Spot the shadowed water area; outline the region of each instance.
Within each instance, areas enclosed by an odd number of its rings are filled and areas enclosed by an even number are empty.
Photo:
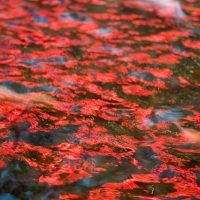
[[[9,0],[1,2],[0,9],[0,200],[65,200],[69,199],[110,200],[145,200],[170,199],[176,200],[191,199],[195,200],[200,198],[200,91],[200,4],[198,0],[183,0],[175,14],[166,15],[164,7],[161,14],[154,5],[133,6],[132,1],[100,0]],[[184,130],[195,131],[192,136],[187,132],[183,135]]]

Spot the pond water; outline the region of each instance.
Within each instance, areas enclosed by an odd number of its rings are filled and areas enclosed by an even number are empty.
[[[174,199],[178,200],[187,199],[200,199],[200,122],[200,4],[198,0],[183,0],[178,4],[171,0],[164,4],[149,0],[140,1],[134,0],[123,1],[109,0],[8,0],[1,2],[0,9],[0,193],[0,200],[42,200],[55,199],[124,200],[134,199],[141,200]]]

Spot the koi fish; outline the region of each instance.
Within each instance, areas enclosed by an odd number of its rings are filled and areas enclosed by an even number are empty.
[[[122,2],[120,3],[126,7],[142,9],[146,11],[153,12],[154,12],[161,17],[168,18],[166,17],[171,17],[177,20],[177,21],[181,21],[185,19],[186,15],[182,9],[181,5],[178,1],[174,0],[134,0],[131,0]]]
[[[199,144],[200,146],[200,131],[198,131],[194,129],[188,128],[184,128],[177,122],[173,122],[181,132],[188,141],[190,143]]]
[[[2,86],[0,86],[0,101],[8,101],[12,102],[21,103],[27,106],[30,106],[35,102],[46,104],[50,105],[53,98],[50,96],[45,94],[37,93],[29,93],[23,94],[17,93],[11,90],[6,87]]]
[[[162,1],[156,0],[143,0],[155,6],[157,6],[157,9],[162,9],[159,12],[160,15],[166,15],[166,16],[171,14],[173,16],[177,19],[181,19],[185,18],[186,14],[183,11],[181,5],[178,1],[174,0],[166,0]]]

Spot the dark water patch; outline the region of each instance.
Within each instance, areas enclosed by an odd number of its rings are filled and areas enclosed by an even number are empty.
[[[73,105],[71,109],[72,111],[73,112],[80,112],[80,111],[82,107],[83,106],[78,105],[74,105],[74,107]]]
[[[169,86],[169,90],[156,90],[158,91],[157,95],[153,96],[152,95],[151,101],[149,106],[153,104],[159,107],[160,106],[169,106],[169,107],[173,105],[173,106],[182,107],[187,107],[187,105],[192,105],[196,108],[195,109],[199,110],[199,105],[198,101],[199,97],[199,92],[198,87],[194,86],[195,87],[186,87],[182,88],[180,87],[170,88]],[[172,103],[173,102],[175,103]]]
[[[37,16],[32,20],[35,22],[44,24],[48,24],[48,21],[46,17],[41,16]]]
[[[169,178],[170,179],[176,177],[178,174],[172,170],[171,169],[167,169],[167,170],[162,171],[159,176],[159,178],[162,178],[160,179],[165,178]]]
[[[195,174],[196,172],[196,181],[199,187],[200,185],[200,171],[196,171]]]
[[[127,128],[122,126],[119,122],[111,121],[106,121],[106,125],[105,125],[108,129],[109,131],[110,129],[110,133],[114,135],[131,135],[131,131]]]
[[[2,121],[6,119],[6,116],[2,115],[0,115],[0,121]]]
[[[199,27],[195,27],[191,29],[193,30],[189,31],[191,32],[190,37],[196,39],[198,39],[199,41],[200,37],[200,28]]]
[[[200,57],[198,56],[192,56],[194,57],[184,58],[183,58],[179,64],[178,64],[176,68],[175,68],[172,70],[176,73],[174,74],[178,74],[185,78],[185,79],[191,83],[199,83],[200,79],[198,75],[200,71]],[[199,52],[196,54],[199,55]],[[183,67],[184,69],[184,70],[182,69]]]
[[[168,183],[170,184],[158,183],[148,183],[136,182],[136,184],[140,186],[140,189],[134,189],[132,193],[136,195],[149,196],[149,195],[152,196],[161,195],[171,193],[177,191],[173,188],[174,186],[174,184]]]
[[[58,110],[50,107],[51,108],[45,107],[40,107],[41,111],[42,111],[47,114],[51,116],[54,116],[58,118],[66,116],[66,113]],[[39,116],[38,117],[39,119]],[[45,119],[44,120],[45,122]],[[53,120],[52,121],[53,123]]]
[[[200,163],[196,160],[191,159],[190,161],[184,162],[184,167],[187,169],[194,168],[198,166],[199,164]]]
[[[67,86],[72,87],[78,87],[78,85],[72,82],[64,81],[66,82],[62,82]]]
[[[92,18],[88,17],[85,16],[80,13],[74,13],[76,12],[72,13],[64,13],[59,16],[63,19],[72,19],[76,21],[85,22],[89,22],[93,21]]]
[[[11,132],[11,136],[8,138],[12,139],[11,138],[17,142],[22,133],[27,130],[27,129],[31,127],[31,124],[27,122],[25,122],[21,123],[23,122],[16,124],[15,123],[11,125],[9,129],[10,129]]]
[[[89,13],[106,13],[106,11],[108,8],[108,6],[104,5],[97,4],[99,5],[97,5],[89,3],[87,4],[86,5]]]
[[[146,169],[151,170],[158,165],[161,164],[161,161],[156,158],[157,154],[153,151],[151,147],[138,147],[137,151],[134,154],[134,156],[139,162],[142,166],[142,167]]]
[[[9,89],[14,91],[18,93],[27,93],[31,92],[31,89],[25,86],[21,83],[14,82],[10,81],[5,81],[7,82],[2,82],[1,85],[7,87]]]
[[[189,161],[187,162],[192,161],[196,161],[194,162],[198,164],[196,165],[200,165],[200,159],[199,154],[192,153],[188,152],[186,153],[178,151],[176,151],[176,149],[171,148],[167,150],[169,151],[168,152],[173,155],[179,158],[185,159]],[[194,146],[190,144],[191,147],[194,148]],[[182,149],[186,151],[186,149],[184,148]]]
[[[40,146],[50,146],[59,144],[63,141],[65,141],[68,139],[72,139],[73,137],[73,133],[77,132],[77,131],[79,127],[78,125],[73,125],[69,124],[62,128],[48,132],[43,132],[41,131],[33,133],[25,132],[20,134],[20,139],[25,141],[33,145]]]
[[[53,163],[54,159],[53,157],[49,156],[47,156],[44,158],[42,153],[41,153],[37,151],[32,150],[30,151],[29,151],[25,153],[24,152],[24,157],[30,159],[32,161],[36,162],[38,164],[44,164],[48,165],[52,163]]]
[[[57,87],[48,85],[45,85],[41,86],[35,87],[31,89],[33,93],[34,92],[38,92],[42,91],[51,92],[55,92],[59,89]]]
[[[81,48],[80,46],[76,45],[77,46],[71,45],[73,46],[70,46],[69,52],[74,58],[79,59],[83,59],[83,53],[84,53]]]
[[[79,181],[75,184],[81,186],[79,187],[84,187],[88,189],[90,188],[94,188],[98,186],[102,185],[107,182],[120,182],[130,177],[132,173],[137,173],[141,170],[136,169],[138,168],[134,166],[130,163],[126,161],[125,160],[122,164],[117,167],[113,168],[115,169],[110,169],[106,172],[103,172],[99,174],[95,175],[91,178],[84,179],[80,181]]]
[[[21,83],[10,81],[7,81],[0,83],[0,85],[4,86],[9,89],[17,93],[26,94],[24,93],[37,92],[43,91],[48,92],[54,92],[58,90],[58,88],[54,86],[46,85],[39,86],[33,87],[28,87],[24,85]]]
[[[165,80],[165,82],[169,88],[179,88],[181,85],[180,81],[175,77],[171,77],[170,79]]]
[[[130,76],[135,76],[135,77],[143,79],[147,81],[151,81],[149,82],[156,80],[156,77],[150,73],[148,72],[137,72],[131,71],[131,72],[127,74]]]
[[[8,193],[4,193],[0,195],[0,200],[19,200],[19,199],[12,195]]]
[[[17,160],[13,160],[13,162],[12,160],[7,168],[5,168],[1,169],[0,174],[0,192],[3,199],[1,200],[8,198],[8,200],[12,197],[14,199],[26,200],[31,198],[35,196],[35,195],[39,193],[45,191],[48,188],[44,189],[46,188],[43,185],[36,182],[35,179],[39,177],[40,175],[39,171],[36,169],[30,167],[26,162]]]
[[[51,57],[49,58],[41,58],[30,60],[23,60],[22,63],[27,65],[30,66],[35,66],[42,62],[49,63],[57,63],[62,64],[68,61],[68,58],[60,57]]]

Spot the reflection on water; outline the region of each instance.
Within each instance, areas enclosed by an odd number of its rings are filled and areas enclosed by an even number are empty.
[[[171,0],[162,1],[146,0],[129,0],[125,1],[99,0],[76,0],[72,1],[64,0],[37,0],[33,1],[17,0],[9,0],[1,4],[0,11],[0,26],[1,30],[0,39],[0,199],[12,200],[25,199],[87,199],[91,200],[95,199],[200,199],[199,184],[200,177],[199,158],[199,128],[200,112],[199,99],[200,95],[199,62],[200,45],[199,36],[200,5],[197,0],[184,0],[179,2]]]

